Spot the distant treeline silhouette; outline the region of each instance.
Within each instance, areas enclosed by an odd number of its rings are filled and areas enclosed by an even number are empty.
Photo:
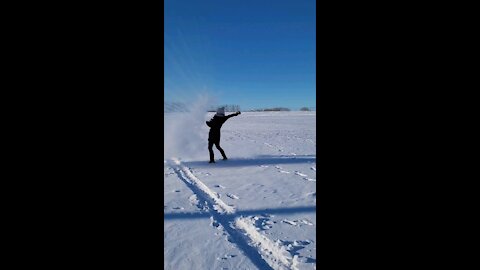
[[[190,109],[188,105],[184,103],[178,102],[164,102],[164,112],[188,112]],[[216,112],[218,107],[225,107],[225,112],[236,112],[241,110],[239,105],[220,105],[218,106],[212,106],[206,111],[211,112]]]
[[[240,111],[240,106],[238,105],[221,105],[219,106],[211,106],[208,110],[208,112],[216,112],[218,107],[223,107],[225,108],[225,112],[235,112]]]
[[[274,111],[291,111],[291,109],[283,107],[275,107],[273,108],[252,109],[248,111],[255,112]],[[303,107],[298,110],[302,111],[316,111],[316,107]]]
[[[266,111],[290,111],[290,109],[289,108],[281,107],[276,107],[274,108],[257,109],[250,110],[253,111],[257,112]]]
[[[164,102],[164,112],[187,112],[189,111],[189,107],[185,104],[180,102]],[[228,112],[234,112],[241,111],[240,106],[238,105],[221,105],[217,106],[212,106],[206,110],[208,111],[206,112],[216,112],[218,107],[225,107],[225,111]],[[278,111],[291,111],[291,109],[283,107],[276,107],[272,108],[252,109],[248,111],[255,112]],[[316,107],[303,107],[299,109],[301,110],[299,111],[316,111]]]

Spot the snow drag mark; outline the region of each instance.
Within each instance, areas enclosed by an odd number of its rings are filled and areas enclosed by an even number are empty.
[[[233,207],[227,205],[217,197],[215,193],[212,191],[189,171],[178,159],[173,158],[172,160],[175,165],[177,165],[176,171],[179,178],[187,184],[194,193],[197,196],[190,201],[201,200],[197,206],[203,210],[208,211],[211,216],[211,221],[210,225],[218,229],[222,229],[228,234],[227,239],[230,242],[234,244],[250,259],[252,263],[260,269],[272,270],[283,269],[285,268],[272,268],[269,264],[263,257],[261,251],[255,246],[250,245],[242,234],[241,231],[235,228],[232,214],[236,211]],[[205,207],[201,207],[202,204]]]
[[[213,205],[214,209],[223,214],[224,213],[231,214],[235,212],[235,209],[225,203],[219,198],[218,194],[209,189],[206,185],[202,182],[186,167],[182,165],[179,160],[174,158],[173,161],[178,167],[178,168],[187,176],[183,178],[192,185],[199,189],[199,191],[203,192],[207,197],[213,201]]]
[[[206,206],[205,210],[209,211],[212,216],[210,218],[210,225],[216,228],[226,231],[229,235],[228,240],[238,246],[252,262],[260,269],[271,269],[276,270],[297,269],[292,256],[285,246],[281,245],[281,241],[274,242],[262,234],[257,231],[257,227],[247,218],[241,217],[234,218],[235,209],[228,205],[218,198],[217,194],[211,190],[177,159],[172,159],[178,168],[176,170],[179,177],[184,181],[188,183],[195,195],[189,198],[191,203],[199,203],[199,199],[203,200]],[[236,199],[240,199],[236,195],[228,193],[227,196]]]
[[[249,223],[248,219],[242,217],[235,219],[235,226],[243,231],[246,236],[250,239],[250,244],[254,246],[258,249],[261,254],[263,259],[275,270],[292,269],[296,269],[293,264],[293,259],[291,255],[284,246],[280,245],[277,243],[273,242],[265,236],[257,231],[255,226]]]

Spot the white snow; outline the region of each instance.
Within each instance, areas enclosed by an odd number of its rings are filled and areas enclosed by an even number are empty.
[[[245,112],[228,120],[222,127],[221,145],[230,160],[223,161],[219,152],[214,148],[216,163],[210,165],[207,146],[208,128],[204,122],[214,115],[201,113],[202,109],[200,105],[197,110],[187,113],[165,113],[165,144],[168,149],[164,154],[164,269],[316,269],[316,263],[316,141],[315,112]]]

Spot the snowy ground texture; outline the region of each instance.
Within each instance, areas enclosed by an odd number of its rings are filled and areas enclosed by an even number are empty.
[[[209,164],[207,145],[208,128],[204,122],[214,114],[209,114],[190,122],[193,117],[179,113],[165,114],[165,134],[170,134],[165,140],[166,151],[164,161],[164,269],[316,269],[316,140],[316,112],[246,112],[228,120],[222,127],[221,145],[230,159],[224,162],[214,146],[216,164]]]

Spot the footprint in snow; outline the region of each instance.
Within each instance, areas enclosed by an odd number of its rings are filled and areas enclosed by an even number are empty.
[[[316,168],[314,167],[309,168],[314,171],[316,171]]]
[[[313,182],[316,182],[316,179],[308,178],[306,177],[302,179]]]
[[[225,189],[225,187],[221,185],[214,185],[214,187]]]
[[[306,246],[310,244],[310,241],[295,240],[293,241],[283,240],[281,242],[290,253],[295,257],[297,258],[293,260],[295,260],[299,258],[299,252],[300,250],[305,248]]]
[[[290,172],[282,170],[279,170],[280,173],[284,173],[289,174]]]
[[[268,168],[270,166],[266,165],[260,165],[260,167],[264,168]]]
[[[307,239],[307,240],[304,241],[300,240],[295,240],[293,243],[294,246],[305,246],[310,244],[311,242],[311,241]]]
[[[300,226],[300,222],[303,226],[303,224],[311,226],[315,225],[313,223],[306,219],[300,220],[295,220],[291,221],[286,219],[285,218],[282,222],[295,226]]]
[[[304,174],[299,172],[300,171],[295,171],[295,174],[303,177],[304,177],[308,176]]]
[[[216,259],[221,260],[227,260],[229,258],[233,258],[237,256],[238,255],[226,255],[224,256]],[[222,270],[226,270],[230,268],[223,267]]]
[[[314,224],[309,221],[305,219],[301,220],[301,222],[307,225],[313,226]]]
[[[232,199],[239,199],[239,197],[233,194],[229,193],[227,193],[226,196]]]
[[[294,221],[290,221],[290,220],[285,219],[281,221],[290,225],[296,226],[297,225]]]
[[[186,208],[180,207],[173,207],[172,209],[178,210],[182,210]]]
[[[280,240],[280,244],[281,242],[287,249],[288,250],[292,251],[293,247],[303,247],[310,244],[311,242],[308,240],[304,241],[300,240],[289,241],[287,240]],[[298,250],[299,249],[295,250],[298,251]]]
[[[215,220],[212,218],[214,217],[210,217],[210,223],[211,221],[210,225],[214,227],[219,228],[220,224]]]
[[[178,193],[179,192],[181,191],[179,190],[174,190],[174,192]]]
[[[268,217],[254,216],[251,219],[252,222],[255,227],[258,231],[271,229],[273,225],[275,222],[270,220]]]

